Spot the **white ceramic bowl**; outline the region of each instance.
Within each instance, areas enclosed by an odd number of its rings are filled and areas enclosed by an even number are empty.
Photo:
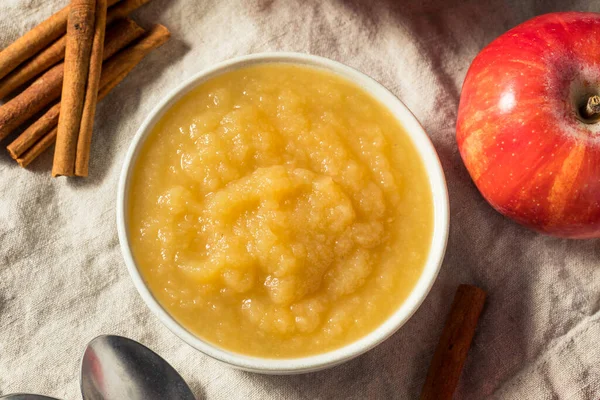
[[[375,80],[345,65],[325,58],[299,53],[262,53],[237,58],[220,63],[199,73],[172,91],[148,116],[136,134],[125,158],[118,189],[117,210],[118,231],[122,252],[128,269],[135,286],[148,306],[168,328],[188,344],[213,358],[235,367],[249,371],[272,374],[288,374],[310,372],[334,366],[349,360],[371,349],[389,337],[408,320],[422,303],[434,283],[443,260],[448,236],[449,222],[448,194],[443,172],[435,150],[427,135],[418,121],[403,103]],[[434,211],[434,229],[430,251],[423,272],[411,293],[394,314],[372,332],[356,341],[338,349],[309,357],[286,359],[271,359],[247,356],[223,349],[200,338],[189,332],[166,312],[152,295],[138,270],[129,245],[126,206],[131,173],[140,149],[154,126],[162,117],[167,110],[192,89],[210,79],[227,72],[251,65],[267,63],[290,63],[319,68],[332,72],[358,85],[387,107],[403,126],[415,145],[425,165],[433,195]]]

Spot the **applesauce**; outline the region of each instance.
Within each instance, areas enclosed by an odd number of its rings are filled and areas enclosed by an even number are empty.
[[[319,69],[282,63],[251,66],[212,78],[187,94],[163,115],[145,142],[134,165],[128,200],[130,245],[138,268],[149,288],[162,307],[192,333],[223,348],[248,355],[279,358],[307,356],[338,348],[362,337],[384,322],[405,300],[422,272],[432,239],[433,223],[432,195],[425,169],[413,144],[390,112],[362,89],[340,77]]]

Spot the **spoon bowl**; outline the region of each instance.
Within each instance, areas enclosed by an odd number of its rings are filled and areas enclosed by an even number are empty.
[[[176,370],[161,357],[148,348],[133,340],[119,336],[103,335],[92,340],[88,345],[83,356],[80,382],[83,400],[160,400],[164,399],[195,400],[194,395],[186,383]]]

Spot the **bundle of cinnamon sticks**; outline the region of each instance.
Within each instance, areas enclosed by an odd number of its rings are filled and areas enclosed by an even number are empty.
[[[7,146],[10,155],[23,167],[27,166],[54,143],[56,143],[52,172],[53,176],[87,176],[96,103],[118,85],[145,56],[168,40],[171,34],[165,26],[157,25],[146,31],[129,18],[129,14],[151,0],[72,0],[71,4],[50,17],[0,52],[0,99],[15,94],[12,98],[0,107],[0,142],[21,127],[23,132]]]

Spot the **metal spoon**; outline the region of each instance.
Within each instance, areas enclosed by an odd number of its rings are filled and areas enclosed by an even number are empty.
[[[162,358],[148,348],[133,340],[118,336],[104,335],[94,339],[89,343],[83,356],[80,383],[83,400],[162,400],[166,399],[181,400],[196,400],[190,389],[181,376]]]
[[[51,397],[32,394],[17,393],[13,394],[7,395],[0,397],[0,400],[58,400],[58,399]]]

